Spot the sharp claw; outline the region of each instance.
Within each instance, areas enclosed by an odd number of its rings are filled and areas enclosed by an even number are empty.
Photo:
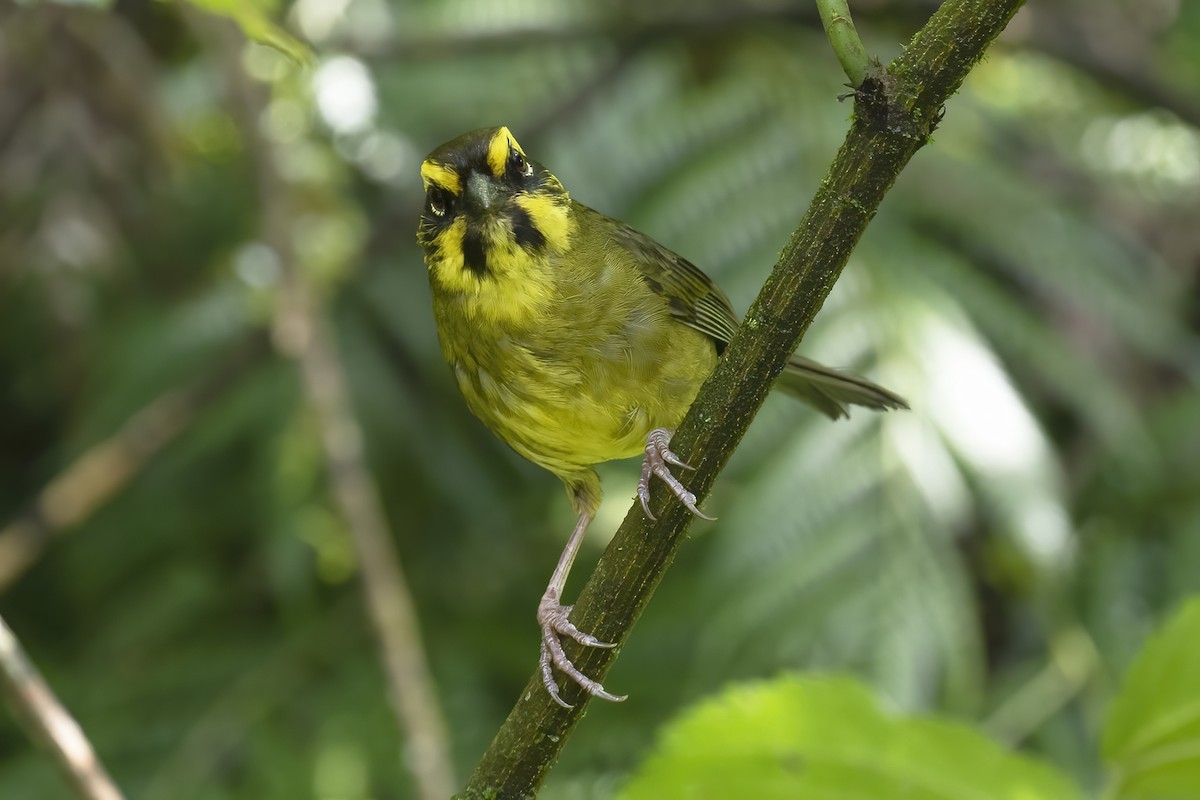
[[[662,459],[668,463],[675,465],[688,470],[694,470],[694,467],[693,467],[679,459],[678,456],[669,450],[665,450],[661,454]]]
[[[604,649],[615,648],[616,644],[604,642],[593,635],[582,632],[566,617],[572,607],[566,605],[563,609],[563,616],[555,623],[551,623],[552,630],[558,634],[568,636],[582,645]]]
[[[574,666],[563,649],[559,636],[567,636],[585,646],[607,649],[616,648],[616,643],[607,643],[579,630],[567,617],[572,606],[563,606],[544,598],[538,619],[542,630],[542,645],[539,660],[543,683],[553,700],[562,707],[568,709],[574,707],[560,697],[558,683],[554,681],[552,667],[556,668],[590,695],[613,702],[622,702],[626,697],[611,694],[599,683],[589,678]]]
[[[637,488],[637,493],[642,507],[647,518],[651,521],[655,521],[656,517],[651,511],[649,505],[650,492],[649,491],[649,486],[651,475],[651,463],[648,449],[647,456],[643,460],[640,477]]]
[[[562,700],[559,694],[559,687],[552,674],[550,652],[545,642],[543,640],[539,661],[542,674],[543,684],[552,698],[557,704],[566,709],[574,707]]]
[[[700,511],[696,505],[695,496],[689,492],[685,498],[681,497],[680,500],[692,514],[700,518],[710,521],[716,521],[716,517],[709,516]]]
[[[577,630],[574,634],[568,634],[577,642],[582,645],[599,649],[611,649],[617,646],[615,643],[609,643],[598,639],[594,636]]]
[[[668,448],[670,432],[664,429],[656,429],[648,435],[641,475],[638,486],[638,494],[647,517],[651,520],[655,519],[649,508],[649,484],[652,476],[656,476],[665,483],[676,497],[693,515],[709,521],[715,521],[715,517],[708,516],[699,510],[696,504],[696,498],[672,473],[667,465],[670,464],[684,469],[693,470],[692,466],[684,462]]]
[[[543,682],[547,691],[555,702],[561,707],[568,710],[574,707],[573,704],[568,703],[561,698],[557,682],[553,680],[552,673],[548,657],[543,670]],[[549,653],[543,645],[543,653]]]
[[[642,494],[644,493],[639,492],[639,498],[645,514],[650,521],[656,521],[656,517],[651,511],[649,507],[648,497],[648,493]]]
[[[552,678],[548,678],[543,674],[543,682],[548,693],[558,706],[568,710],[574,707],[573,704],[568,703],[562,699],[559,693],[559,686]]]
[[[563,674],[570,678],[582,688],[590,694],[595,694],[596,689],[603,691],[602,685],[589,678],[576,668],[566,655],[560,643],[554,633],[550,633],[544,639],[544,644],[549,647],[551,661]]]

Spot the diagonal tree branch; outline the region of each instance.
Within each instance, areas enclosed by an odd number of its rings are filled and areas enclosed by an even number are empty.
[[[295,361],[301,376],[306,401],[315,415],[324,452],[330,491],[346,526],[356,553],[364,598],[390,690],[390,699],[406,741],[406,765],[413,775],[417,796],[425,800],[440,800],[451,793],[455,784],[447,729],[441,713],[421,634],[416,606],[388,526],[378,486],[367,467],[363,433],[353,410],[347,378],[327,316],[305,270],[293,238],[299,224],[294,189],[278,169],[273,143],[261,132],[258,122],[269,102],[268,88],[254,84],[241,66],[240,54],[246,39],[232,24],[220,23],[199,12],[188,12],[198,30],[211,33],[234,101],[235,112],[250,153],[261,212],[260,235],[279,258],[282,277],[275,322],[275,338],[278,348]]]
[[[947,0],[888,68],[874,67],[856,94],[854,122],[824,181],[739,330],[675,435],[671,447],[697,469],[690,475],[689,488],[703,499],[741,439],[789,357],[820,308],[881,201],[911,157],[925,144],[941,119],[944,104],[1021,5],[1021,0]],[[623,643],[675,555],[692,516],[680,505],[656,490],[652,509],[659,519],[650,523],[635,502],[576,603],[572,621],[604,641]],[[588,698],[569,681],[562,694],[574,709],[559,708],[542,687],[540,674],[534,674],[473,774],[462,798],[528,798],[534,795],[587,706]],[[618,651],[573,647],[567,642],[572,660],[585,673],[602,681]]]
[[[123,795],[110,778],[78,723],[63,706],[28,657],[14,634],[0,617],[0,693],[8,702],[33,739],[52,756],[74,796],[82,800],[123,800]]]

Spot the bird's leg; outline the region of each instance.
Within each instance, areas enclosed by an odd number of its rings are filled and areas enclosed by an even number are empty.
[[[594,514],[583,510],[559,559],[554,572],[538,607],[537,617],[542,636],[539,662],[544,685],[554,700],[563,708],[572,708],[559,696],[559,688],[552,674],[552,667],[556,668],[594,697],[616,702],[624,701],[627,697],[610,694],[600,683],[589,678],[577,669],[564,652],[559,636],[568,636],[584,646],[610,648],[615,646],[579,630],[567,617],[574,606],[563,606],[560,601],[570,569]]]
[[[665,482],[674,495],[695,515],[706,520],[714,520],[697,509],[695,495],[686,488],[671,472],[668,466],[670,464],[689,470],[693,468],[679,459],[668,447],[673,432],[665,428],[655,428],[648,434],[641,474],[638,484],[637,493],[646,516],[651,520],[656,519],[649,509],[650,483],[652,476],[656,476]]]

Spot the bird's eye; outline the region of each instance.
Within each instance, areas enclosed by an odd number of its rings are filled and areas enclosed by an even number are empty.
[[[523,154],[514,149],[510,154],[508,163],[510,172],[513,176],[525,178],[532,176],[533,171],[532,166]]]
[[[431,213],[438,217],[444,217],[449,209],[451,203],[451,199],[448,193],[438,187],[431,187],[428,193],[428,206]]]

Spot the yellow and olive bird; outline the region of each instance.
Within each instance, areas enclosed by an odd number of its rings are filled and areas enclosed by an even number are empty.
[[[559,637],[567,636],[588,647],[612,647],[575,627],[561,598],[569,570],[602,496],[594,464],[645,454],[637,492],[647,515],[651,476],[659,477],[685,506],[699,516],[695,497],[672,473],[669,465],[688,468],[668,447],[671,436],[739,325],[728,298],[699,268],[644,234],[574,201],[552,172],[528,157],[506,126],[471,131],[436,148],[420,167],[426,198],[417,236],[425,254],[441,348],[471,411],[520,454],[561,478],[578,519],[536,611],[541,634],[540,670],[552,699],[566,707],[553,674],[555,668],[596,698],[623,701],[577,669],[566,656]],[[908,407],[902,398],[866,380],[794,355],[777,385],[835,419],[846,414],[848,403],[881,410]]]

